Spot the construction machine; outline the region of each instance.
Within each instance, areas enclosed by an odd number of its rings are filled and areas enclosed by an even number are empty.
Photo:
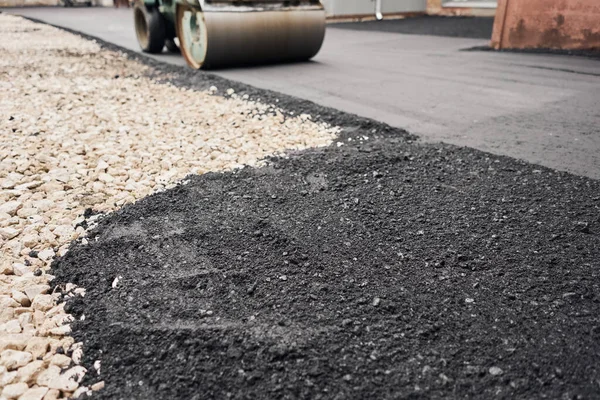
[[[325,12],[320,0],[137,0],[134,6],[134,18],[136,34],[142,50],[149,53],[161,53],[166,44],[168,50],[181,52],[189,66],[196,69],[218,68],[238,65],[308,60],[317,54],[323,42],[325,33]]]

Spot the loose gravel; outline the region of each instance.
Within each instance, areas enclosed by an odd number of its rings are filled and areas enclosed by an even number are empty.
[[[50,399],[81,395],[90,389],[79,385],[87,369],[80,365],[83,343],[76,343],[70,335],[73,317],[66,312],[60,299],[85,295],[85,290],[67,282],[55,287],[49,267],[56,256],[65,255],[70,241],[83,237],[99,216],[173,185],[189,174],[235,169],[245,165],[259,165],[264,157],[289,150],[328,145],[335,137],[338,130],[324,123],[313,122],[310,115],[286,115],[275,106],[251,100],[227,87],[194,90],[151,79],[157,73],[151,67],[127,58],[123,53],[102,48],[100,44],[52,27],[0,13],[1,55],[0,66],[0,283],[0,398]],[[93,389],[102,388],[103,382],[97,382]]]

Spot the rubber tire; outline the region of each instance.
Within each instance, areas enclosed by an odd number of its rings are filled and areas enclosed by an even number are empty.
[[[166,47],[169,52],[174,53],[180,53],[180,49],[179,48],[174,41],[174,39],[166,39],[165,44]]]
[[[162,15],[155,9],[148,10],[144,4],[140,2],[136,2],[134,6],[134,19],[136,34],[141,50],[147,53],[157,54],[161,53],[165,45],[166,31],[165,24]],[[139,32],[146,32],[144,34]]]

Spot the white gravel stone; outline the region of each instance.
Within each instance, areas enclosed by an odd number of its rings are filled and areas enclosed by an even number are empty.
[[[41,400],[45,399],[45,395],[47,394],[49,389],[46,387],[37,387],[35,388],[30,388],[22,395],[17,399],[20,400]]]
[[[3,365],[8,371],[14,370],[27,364],[32,361],[33,358],[31,353],[23,351],[11,350],[4,350],[0,355],[0,365]]]
[[[33,357],[37,359],[37,358],[42,357],[47,353],[50,346],[50,339],[45,337],[32,337],[27,343],[25,350],[33,355]]]
[[[114,289],[116,289],[120,280],[123,277],[119,276],[117,278],[116,276],[111,284],[111,287]]]
[[[81,398],[81,396],[85,394],[86,396],[87,397],[91,395],[92,394],[91,390],[86,387],[80,387],[72,394],[72,398],[77,399]]]
[[[20,291],[12,289],[11,294],[12,298],[19,303],[24,307],[29,307],[31,304],[30,298],[24,293]]]
[[[96,371],[99,376],[101,372],[101,360],[96,360],[93,366]]]
[[[4,323],[14,318],[15,314],[15,308],[0,308],[0,324]]]
[[[24,290],[26,295],[30,300],[34,299],[37,295],[42,294],[47,294],[50,290],[50,286],[48,285],[42,284],[40,285],[35,285],[29,286]]]
[[[38,377],[37,382],[38,385],[47,387],[53,389],[57,389],[62,391],[73,392],[78,388],[79,384],[86,372],[85,368],[81,366],[76,366],[67,370],[61,374],[61,368],[54,365],[50,365],[47,370],[43,371]]]
[[[17,216],[24,219],[26,218],[30,218],[38,214],[40,212],[36,208],[30,207],[26,208],[22,208],[17,211]]]
[[[22,330],[21,325],[18,319],[14,319],[9,321],[4,324],[4,331],[7,333],[12,334],[16,334],[21,333]]]
[[[2,388],[8,385],[16,382],[18,377],[18,373],[17,371],[4,371],[6,372],[0,374],[0,388]],[[6,370],[6,368],[2,366],[0,366],[0,368],[4,368]]]
[[[70,241],[75,234],[75,231],[73,227],[69,225],[61,225],[57,227],[51,232],[54,234],[65,241]]]
[[[23,206],[22,202],[18,201],[8,201],[3,204],[0,204],[0,213],[6,213],[10,215],[15,215],[17,211],[18,210]]]
[[[58,382],[60,375],[61,370],[60,367],[51,364],[48,368],[40,372],[36,380],[36,384],[40,386],[53,388],[61,390],[52,382]]]
[[[25,235],[22,237],[22,241],[23,245],[29,248],[35,248],[40,241],[39,235],[35,234],[27,234],[29,235]]]
[[[14,308],[19,307],[20,307],[20,303],[15,300],[11,297],[7,295],[0,295],[0,308],[4,309],[10,307]]]
[[[18,369],[18,374],[17,374],[19,381],[24,382],[30,384],[30,385],[34,383],[38,376],[44,369],[44,362],[41,360],[34,360],[28,364]]]
[[[34,310],[46,311],[49,310],[54,307],[55,303],[54,298],[52,295],[42,294],[38,294],[34,299],[32,303],[32,306]]]
[[[11,275],[14,273],[12,263],[10,260],[0,260],[0,275]]]
[[[67,335],[71,333],[71,329],[69,325],[64,325],[59,327],[53,328],[48,331],[50,335],[57,336],[62,336]]]
[[[78,347],[73,350],[72,355],[73,362],[76,364],[80,364],[82,359],[83,353],[83,352],[81,347]]]
[[[71,362],[71,358],[63,354],[57,354],[53,355],[50,361],[50,364],[53,365],[60,366],[58,367],[64,368],[68,367]]]
[[[43,400],[55,400],[59,399],[60,393],[60,391],[56,389],[49,389],[45,396],[44,395]]]
[[[21,312],[18,317],[18,320],[21,326],[25,329],[25,327],[31,325],[33,326],[33,314],[30,312]],[[20,311],[25,310],[29,311],[30,309],[27,307],[17,309]]]
[[[0,335],[0,352],[7,350],[24,350],[32,336],[27,334],[20,333],[18,334],[4,334]]]
[[[1,352],[25,350],[36,359],[53,360],[53,353],[60,344],[66,351],[71,345],[69,319],[63,308],[55,306],[58,296],[49,294],[50,264],[55,256],[65,254],[69,242],[86,234],[83,228],[73,229],[88,206],[100,212],[110,212],[150,194],[172,186],[189,174],[229,170],[245,165],[261,166],[265,157],[287,151],[329,145],[339,130],[306,117],[286,117],[276,107],[242,98],[230,90],[227,98],[220,96],[216,86],[207,91],[194,91],[156,82],[148,78],[149,68],[120,54],[101,49],[96,43],[57,29],[0,13],[0,30],[4,39],[0,42],[0,74],[9,78],[0,80],[0,238],[0,346]],[[52,364],[35,378],[40,391],[30,393],[31,398],[53,399],[78,390],[80,379],[65,378]],[[0,388],[16,381],[16,370],[1,375]],[[72,346],[74,364],[81,363],[82,345]],[[155,104],[170,104],[157,113]],[[83,296],[85,288],[77,288],[72,293]],[[82,377],[86,370],[70,368]],[[119,290],[128,289],[120,281]],[[29,307],[22,293],[32,302]],[[34,249],[38,257],[28,255]],[[7,329],[22,332],[10,334]]]
[[[44,249],[38,253],[38,258],[44,261],[50,260],[53,256],[54,258],[55,253],[53,249]]]
[[[13,273],[18,276],[22,276],[32,274],[32,273],[34,269],[31,265],[26,265],[22,263],[13,263]]]
[[[490,374],[495,376],[503,374],[503,370],[500,368],[496,366],[494,366],[489,368],[489,372]]]
[[[2,396],[7,399],[17,399],[29,389],[28,384],[21,382],[18,383],[12,384],[5,386],[2,392]]]
[[[0,228],[0,235],[3,239],[8,240],[12,239],[19,235],[21,232],[20,230],[9,226],[7,227]]]

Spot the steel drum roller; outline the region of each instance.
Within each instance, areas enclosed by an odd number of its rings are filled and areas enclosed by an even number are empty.
[[[145,3],[145,12],[152,18],[162,18],[165,28],[165,41],[177,35],[180,49],[188,64],[194,68],[215,68],[239,65],[307,60],[317,54],[323,42],[325,33],[325,12],[319,1],[311,0],[281,1],[270,0],[256,1],[248,0],[226,1],[204,1],[198,2],[182,0],[174,3],[169,7],[165,5],[149,6]],[[138,32],[138,39],[143,50],[143,45]],[[152,33],[145,30],[146,36],[150,37]],[[136,31],[138,31],[138,19],[136,16]],[[170,30],[170,20],[174,26]]]

